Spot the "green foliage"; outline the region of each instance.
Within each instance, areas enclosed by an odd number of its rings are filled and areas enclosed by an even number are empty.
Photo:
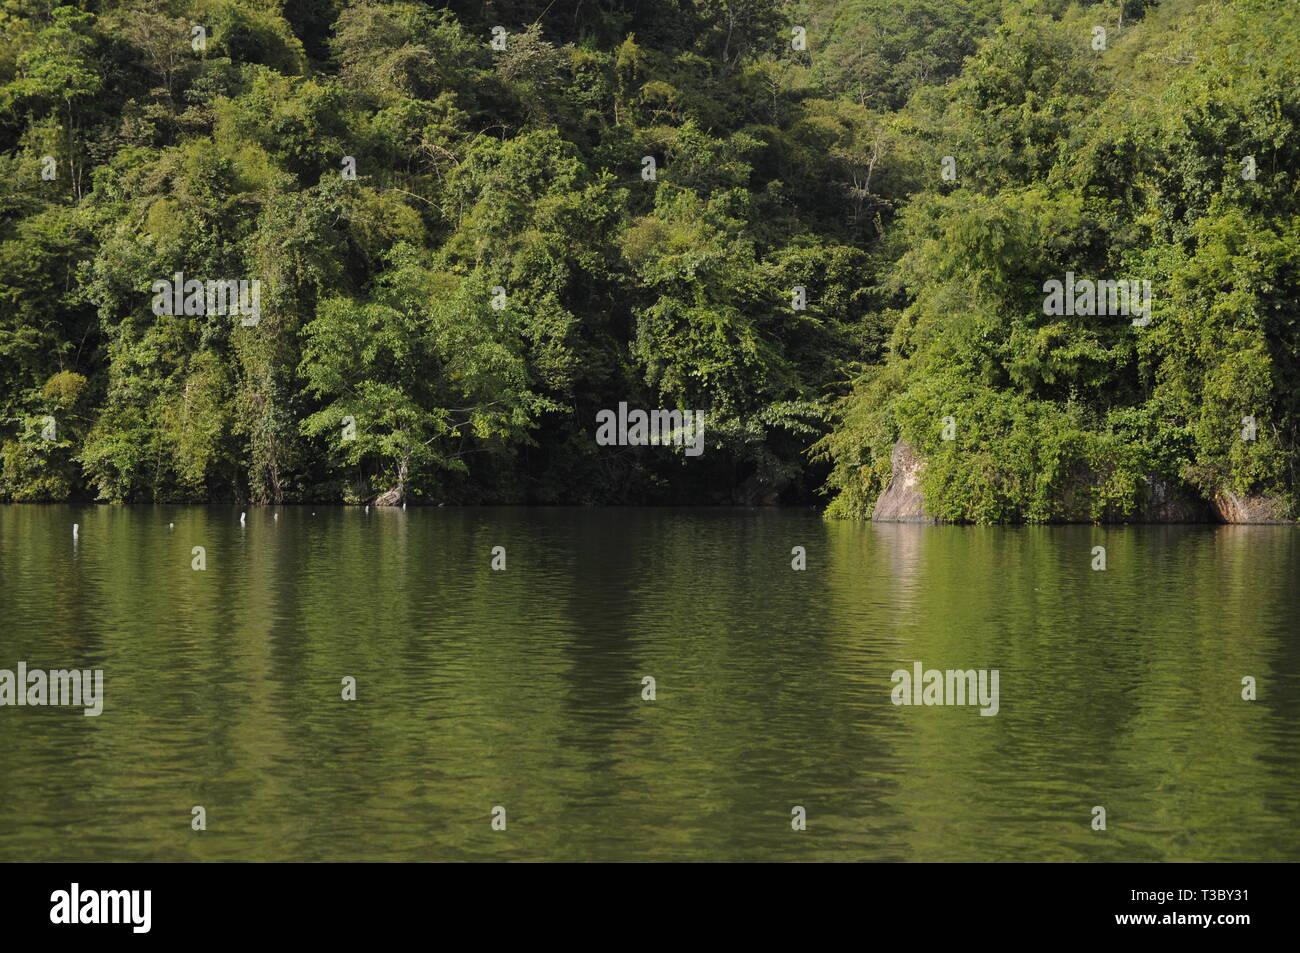
[[[894,441],[908,442],[926,462],[920,480],[929,510],[945,520],[982,522],[1139,519],[1157,483],[1182,496],[1265,495],[1296,511],[1298,253],[1294,152],[1300,145],[1294,84],[1300,69],[1300,41],[1294,8],[1267,3],[1199,4],[1168,2],[1121,32],[1095,10],[1064,8],[1058,21],[1036,13],[1009,17],[968,63],[950,90],[922,89],[898,118],[903,150],[936,167],[941,155],[961,156],[957,185],[934,180],[910,198],[890,242],[896,251],[888,282],[901,306],[886,366],[867,371],[838,407],[838,428],[819,443],[818,452],[833,463],[831,516],[864,517],[888,479]],[[1068,316],[1043,314],[1044,282],[1066,274],[1149,280],[1152,285],[1151,325],[1137,328],[1124,316]],[[1090,23],[1113,27],[1107,52],[1090,49]],[[956,422],[956,439],[941,439],[941,420]],[[1259,172],[1254,180],[1243,174],[1245,156],[1253,156]],[[1253,440],[1242,438],[1247,418],[1258,424]]]
[[[99,5],[2,0],[0,33],[0,499],[657,502],[809,501],[824,487],[831,515],[865,517],[888,480],[894,444],[906,440],[924,460],[923,487],[937,515],[975,521],[1138,518],[1155,483],[1192,496],[1268,494],[1294,507],[1300,368],[1297,197],[1300,42],[1293,5],[1267,0],[1072,3],[1064,0],[673,0],[601,3],[170,0]],[[708,453],[686,465],[680,454],[595,446],[595,413],[619,404],[706,411]],[[1042,313],[1043,283],[1066,272],[1150,280],[1153,322]],[[180,272],[190,279],[260,281],[260,319],[152,313],[152,283]],[[1256,440],[1239,439],[1244,417],[1258,421]],[[191,47],[192,25],[207,28],[206,49]],[[955,157],[956,181],[940,177],[943,156]],[[1109,31],[1106,50],[1092,48],[1095,25]],[[957,421],[957,439],[941,439],[943,417]]]

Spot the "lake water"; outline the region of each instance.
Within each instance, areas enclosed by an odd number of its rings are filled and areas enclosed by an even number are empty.
[[[250,508],[242,528],[237,506],[0,506],[0,667],[104,669],[103,714],[85,718],[80,708],[0,707],[0,860],[664,860],[1155,861],[1300,860],[1300,530],[1289,527],[1097,527],[991,528],[825,523],[811,510]],[[893,705],[892,672],[928,668],[999,670],[999,707]],[[191,830],[193,806],[205,807],[207,830]],[[806,548],[807,570],[791,569],[793,546]],[[1257,679],[1258,700],[1242,700],[1244,676]],[[490,569],[494,546],[505,547],[506,571]],[[341,699],[343,677],[356,678],[356,701]],[[1106,571],[1092,570],[1094,546],[1106,547]],[[193,546],[205,547],[206,570],[191,569]],[[806,809],[806,831],[792,829],[793,807]],[[1093,830],[1093,807],[1106,808],[1106,830]],[[506,830],[492,829],[494,807],[505,808]],[[644,676],[655,678],[655,700],[642,699]]]

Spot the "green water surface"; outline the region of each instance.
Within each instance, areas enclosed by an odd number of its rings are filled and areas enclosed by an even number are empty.
[[[103,668],[104,714],[89,718],[74,708],[0,707],[0,861],[565,860],[1180,861],[1300,860],[1300,531],[1292,527],[941,527],[823,522],[815,512],[779,510],[247,508],[224,506],[0,506],[0,668]],[[894,706],[890,673],[919,661],[927,668],[999,670],[999,714],[989,718],[972,706]],[[193,806],[206,808],[207,830],[191,830]],[[1258,700],[1242,700],[1244,676],[1258,680]],[[357,679],[357,700],[341,700],[344,676]],[[806,808],[807,830],[792,830],[792,807]],[[1093,807],[1106,807],[1107,830],[1092,830]],[[490,569],[494,546],[505,547],[506,571]],[[191,569],[193,546],[205,547],[206,571]],[[807,570],[791,569],[794,546],[806,548]],[[1092,570],[1094,546],[1106,547],[1106,571]],[[506,830],[492,830],[491,810],[506,808]],[[644,676],[656,679],[656,700],[642,699]]]

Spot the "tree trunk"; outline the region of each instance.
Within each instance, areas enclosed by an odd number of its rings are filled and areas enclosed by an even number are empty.
[[[405,484],[408,473],[408,459],[403,459],[399,466],[398,481],[395,487],[376,497],[373,501],[373,505],[380,506],[396,506],[404,502],[405,496]]]

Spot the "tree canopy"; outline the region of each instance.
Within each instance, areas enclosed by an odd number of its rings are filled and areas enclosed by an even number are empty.
[[[828,502],[830,516],[866,517],[889,476],[891,447],[901,438],[925,458],[925,499],[945,519],[987,521],[1129,518],[1158,483],[1197,496],[1269,494],[1294,511],[1300,411],[1300,218],[1296,217],[1300,138],[1300,23],[1286,0],[791,0],[465,0],[379,3],[372,0],[0,0],[0,500],[652,503]],[[597,446],[596,412],[619,405],[705,410],[707,452],[691,460],[670,448]],[[1150,323],[1113,315],[1044,314],[1043,284],[1066,274],[1151,282]],[[251,324],[228,314],[155,314],[153,285],[180,273],[186,280],[259,282],[261,312]]]

